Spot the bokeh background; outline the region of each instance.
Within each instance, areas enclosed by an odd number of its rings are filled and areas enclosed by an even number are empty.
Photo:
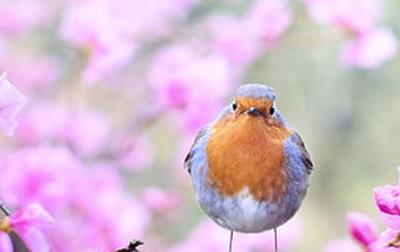
[[[229,234],[208,220],[196,203],[190,180],[183,168],[183,159],[199,129],[214,117],[218,110],[231,100],[235,87],[245,83],[266,83],[278,92],[277,105],[291,124],[302,136],[312,156],[315,166],[308,195],[295,219],[283,228],[280,236],[282,251],[322,251],[331,240],[347,236],[345,217],[349,210],[364,211],[377,219],[377,213],[372,198],[372,188],[381,184],[397,182],[396,166],[400,164],[399,132],[400,126],[400,61],[397,45],[400,34],[400,2],[396,0],[305,0],[301,1],[265,0],[253,1],[243,0],[207,1],[195,0],[51,0],[0,0],[0,72],[7,72],[8,78],[29,100],[20,115],[19,126],[13,137],[1,136],[0,198],[13,210],[32,202],[41,203],[56,220],[56,225],[46,232],[52,251],[109,251],[126,245],[131,238],[144,241],[143,251],[226,251]],[[235,237],[236,251],[272,251],[271,233],[257,235]]]

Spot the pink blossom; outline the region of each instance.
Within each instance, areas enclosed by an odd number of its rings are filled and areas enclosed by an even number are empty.
[[[108,119],[100,113],[97,113],[87,109],[81,109],[77,110],[71,110],[69,116],[67,123],[64,127],[63,138],[66,142],[70,144],[74,150],[83,155],[89,156],[97,154],[103,148],[110,129]]]
[[[20,120],[20,125],[17,130],[15,137],[22,143],[26,145],[33,145],[43,143],[47,141],[53,142],[60,139],[64,139],[64,130],[67,125],[69,125],[70,119],[70,110],[68,107],[52,102],[45,101],[33,103],[27,109],[26,113],[22,114]],[[52,120],[48,120],[48,118],[52,118]]]
[[[215,116],[221,105],[222,100],[232,87],[232,78],[228,64],[224,59],[215,55],[202,54],[187,46],[173,46],[161,50],[157,56],[152,66],[149,77],[150,83],[155,91],[160,106],[169,109],[174,109],[181,118],[184,127],[189,131],[196,131],[201,126]]]
[[[59,78],[60,72],[57,64],[54,59],[46,57],[39,55],[32,56],[32,55],[27,56],[26,54],[22,55],[18,54],[2,54],[0,49],[0,68],[7,72],[11,79],[13,83],[18,83],[20,88],[25,92],[34,91],[41,89],[46,89],[47,92],[49,87],[54,87],[54,82]]]
[[[381,17],[382,11],[381,0],[304,0],[308,8],[308,10],[312,18],[317,22],[324,24],[331,24],[343,29],[359,34],[364,33],[375,27],[377,20]]]
[[[2,1],[0,7],[0,16],[2,17],[0,20],[0,31],[10,34],[14,34],[23,32],[28,30],[32,28],[43,24],[50,20],[53,13],[51,4],[38,0],[19,0],[17,1]]]
[[[232,16],[222,15],[215,15],[208,20],[207,24],[210,34],[210,46],[212,50],[227,58],[230,63],[235,66],[242,66],[251,62],[256,58],[260,50],[260,43],[258,40],[258,35],[254,34],[249,28],[246,21],[243,19],[236,18]]]
[[[365,246],[367,246],[374,242],[378,239],[378,233],[377,228],[375,224],[366,214],[357,212],[350,212],[347,216],[348,229],[353,238],[361,244]]]
[[[31,251],[40,252],[50,251],[49,246],[42,232],[39,228],[44,228],[50,224],[53,224],[55,221],[46,211],[41,205],[37,204],[30,204],[13,213],[9,216],[2,220],[4,228],[14,231],[21,237],[23,241]],[[8,250],[12,251],[10,242],[0,230],[1,243],[4,250],[0,251]]]
[[[122,136],[117,139],[114,144],[113,149],[116,153],[118,159],[123,169],[127,171],[133,172],[142,171],[150,166],[153,156],[151,143],[149,139],[144,135],[139,135],[131,136]]]
[[[287,1],[283,0],[258,0],[251,8],[247,14],[246,21],[248,22],[247,26],[253,34],[253,36],[257,36],[261,40],[269,46],[272,46],[276,44],[280,37],[288,28],[292,21],[292,14],[288,6]]]
[[[22,108],[26,103],[27,101],[24,95],[19,92],[7,79],[5,74],[0,75],[0,131],[5,134],[9,136],[13,135],[14,132],[17,126],[17,117]]]
[[[387,214],[396,215],[400,215],[400,186],[398,185],[384,185],[386,186],[377,187],[374,189],[375,201],[379,209],[383,212]]]
[[[117,29],[112,26],[112,18],[107,9],[107,5],[103,2],[91,2],[80,3],[75,5],[71,5],[65,12],[60,30],[60,34],[62,38],[70,42],[77,47],[88,50],[89,56],[87,65],[83,72],[83,78],[86,82],[91,83],[98,81],[104,77],[110,77],[114,71],[119,70],[129,62],[133,56],[136,49],[136,45],[119,34]]]
[[[210,220],[207,220],[202,222],[193,229],[186,240],[172,248],[169,252],[181,252],[186,251],[197,252],[210,251],[221,252],[226,251],[229,241],[229,231],[220,227]],[[234,233],[234,250],[243,252],[260,251],[272,251],[274,244],[273,231],[256,234],[252,234]],[[283,226],[279,228],[280,251],[289,251],[299,238],[299,224],[296,220],[292,220]]]
[[[2,165],[2,172],[3,176],[0,177],[0,194],[2,199],[9,204],[15,206],[22,206],[34,202],[39,202],[52,213],[55,208],[63,207],[69,197],[71,188],[74,184],[81,171],[82,165],[78,159],[66,148],[61,146],[48,146],[44,145],[33,148],[22,148],[7,155]]]
[[[389,228],[397,230],[400,230],[400,215],[396,215],[388,214],[385,213],[380,211],[379,214],[380,218],[385,225]]]
[[[150,220],[150,215],[135,197],[125,191],[121,177],[117,170],[110,163],[96,163],[86,167],[67,148],[54,146],[44,146],[40,147],[21,149],[10,154],[2,165],[2,175],[0,179],[0,196],[10,205],[23,205],[27,202],[39,202],[47,208],[57,221],[57,225],[46,229],[45,234],[52,250],[61,252],[76,251],[111,251],[126,244],[133,238],[142,238]],[[34,230],[26,234],[33,240],[42,241],[44,236]]]
[[[92,111],[86,108],[80,108],[78,109],[64,105],[41,102],[32,105],[29,109],[27,113],[22,116],[21,121],[21,126],[18,130],[16,136],[18,139],[26,144],[36,144],[48,141],[53,142],[65,143],[69,144],[71,148],[80,154],[86,156],[92,156],[99,153],[105,147],[104,145],[110,132],[110,125],[108,120],[103,114]],[[46,120],[51,117],[53,120]]]
[[[156,187],[149,187],[144,190],[144,191],[142,195],[142,200],[145,206],[152,211],[156,213],[166,214],[170,213],[176,209],[180,203],[181,200],[178,194],[171,192],[166,191]]]
[[[13,252],[13,248],[12,243],[10,238],[7,234],[7,233],[0,231],[0,251],[3,252]]]
[[[385,62],[394,57],[398,49],[397,40],[393,33],[389,30],[382,28],[377,28],[359,36],[345,46],[341,54],[341,58],[342,64],[348,67],[355,67],[371,69],[372,68],[376,68],[380,66]]]
[[[173,23],[181,20],[186,17],[191,8],[199,1],[197,0],[150,0],[146,1],[118,0],[114,1],[106,0],[107,8],[112,18],[112,25],[124,35],[137,40],[147,40],[155,37],[169,35],[173,30]]]
[[[142,40],[146,40],[155,36],[165,35],[169,32],[172,21],[185,16],[187,11],[197,0],[154,0],[142,1],[120,0],[113,1],[109,0],[102,0],[100,1],[93,1],[77,2],[70,5],[64,14],[63,20],[60,31],[61,37],[70,42],[77,47],[87,50],[89,52],[87,65],[83,71],[83,78],[86,82],[91,83],[101,80],[101,79],[114,76],[116,71],[120,70],[130,62],[134,56],[137,49],[141,47]]]
[[[49,246],[42,232],[39,228],[44,226],[55,222],[53,218],[47,213],[41,205],[37,204],[29,204],[12,214],[9,218],[10,224],[12,228],[22,239],[29,248],[33,251],[50,251]]]
[[[398,240],[399,232],[400,231],[396,230],[387,229],[387,230],[381,233],[378,240],[372,244],[368,247],[368,252],[398,252],[400,248],[389,245],[393,242],[397,243],[398,245],[400,241]]]
[[[142,238],[148,226],[150,215],[143,206],[139,204],[132,195],[128,195],[126,191],[123,191],[121,176],[113,168],[106,164],[97,164],[90,172],[79,181],[71,193],[73,197],[71,206],[79,215],[82,220],[76,224],[79,225],[73,229],[78,229],[82,230],[81,239],[77,239],[76,243],[82,248],[100,246],[102,251],[109,251],[127,244],[133,237],[138,239]],[[64,234],[64,242],[74,238],[74,234]],[[58,243],[62,243],[61,239]],[[55,236],[54,239],[59,239]],[[74,223],[76,221],[70,220]]]
[[[11,215],[10,219],[10,223],[13,229],[24,229],[24,225],[25,226],[29,225],[40,226],[44,224],[54,223],[55,221],[40,204],[30,204],[18,210]]]
[[[326,247],[324,251],[325,252],[360,252],[360,250],[359,246],[358,246],[351,241],[347,239],[342,239],[344,240],[335,240],[329,243]]]

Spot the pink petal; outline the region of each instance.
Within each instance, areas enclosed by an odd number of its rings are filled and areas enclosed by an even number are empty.
[[[350,212],[347,216],[347,222],[349,231],[353,238],[363,245],[366,246],[377,240],[378,236],[377,228],[374,223],[366,214],[357,212]]]
[[[357,34],[363,33],[374,27],[381,16],[382,12],[381,0],[304,0],[307,6],[310,16],[317,22],[323,24],[330,24]]]
[[[31,251],[34,252],[46,252],[50,251],[50,248],[48,243],[44,235],[38,228],[31,226],[17,226],[14,230],[20,237]]]
[[[383,223],[389,228],[397,230],[400,230],[400,215],[397,215],[387,214],[383,212],[380,212],[379,215]]]
[[[65,13],[61,26],[60,33],[61,37],[76,46],[85,49],[89,51],[88,63],[83,72],[83,79],[90,84],[100,80],[105,77],[111,76],[113,72],[118,70],[127,64],[132,57],[136,49],[136,43],[130,41],[118,31],[118,27],[113,26],[113,19],[115,18],[110,12],[106,2],[87,2],[70,6]]]
[[[0,231],[0,252],[13,252],[13,248],[11,240],[7,233],[3,232]]]
[[[386,185],[387,186],[383,186],[375,188],[374,191],[375,201],[378,207],[383,213],[395,215],[400,215],[400,186]]]
[[[399,230],[395,230],[387,229],[387,230],[381,233],[378,240],[370,245],[368,248],[367,252],[398,252],[400,249],[392,246],[388,246],[388,244],[398,239]]]
[[[258,0],[251,8],[247,14],[248,29],[252,31],[254,35],[258,36],[261,40],[267,43],[267,45],[274,45],[282,34],[287,30],[292,21],[292,13],[288,6],[287,1],[281,0]]]
[[[70,113],[65,126],[64,124],[64,137],[66,141],[72,146],[74,150],[83,155],[92,155],[96,154],[104,147],[104,143],[108,135],[110,130],[108,118],[103,115],[90,110],[84,109],[74,111],[70,111]]]
[[[149,79],[162,108],[167,109],[173,109],[177,112],[178,120],[188,132],[197,130],[214,116],[221,105],[222,100],[230,90],[233,85],[233,78],[229,63],[221,55],[205,54],[199,52],[189,46],[177,45],[176,46],[168,47],[160,51],[155,60],[150,71]]]
[[[358,36],[352,41],[347,44],[344,48],[341,54],[341,61],[344,66],[351,67],[367,68],[368,69],[380,67],[384,63],[390,59],[394,57],[398,49],[397,40],[394,34],[390,30],[382,28],[377,28],[366,33],[362,34]]]
[[[172,193],[173,192],[168,192],[156,187],[149,187],[144,190],[142,198],[143,198],[144,205],[151,210],[157,213],[165,213],[163,214],[169,213],[176,209],[178,206],[181,200],[178,194]]]
[[[18,210],[10,216],[10,223],[13,228],[15,228],[19,226],[23,226],[38,225],[53,223],[55,222],[54,220],[41,205],[37,204],[30,204]]]
[[[9,136],[13,134],[17,126],[17,117],[20,111],[27,101],[24,95],[19,92],[7,79],[5,74],[0,75],[0,131]]]
[[[0,31],[10,34],[20,33],[28,30],[36,26],[43,24],[48,21],[49,21],[53,13],[53,9],[51,5],[47,4],[42,1],[34,0],[27,0],[23,1],[2,1],[0,8],[0,16],[2,17],[0,20]]]
[[[259,36],[248,29],[246,20],[236,18],[226,15],[215,15],[207,21],[207,24],[211,34],[210,45],[215,52],[221,54],[228,59],[228,60],[232,65],[242,67],[242,66],[251,62],[258,56],[259,48],[260,50]]]

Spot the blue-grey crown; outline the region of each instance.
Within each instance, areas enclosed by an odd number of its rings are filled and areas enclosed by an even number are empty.
[[[252,98],[259,99],[266,98],[272,101],[276,100],[276,92],[270,87],[266,85],[262,84],[247,84],[240,86],[236,91],[235,96],[244,96]]]

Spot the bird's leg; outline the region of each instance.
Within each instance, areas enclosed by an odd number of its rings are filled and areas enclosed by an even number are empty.
[[[278,252],[278,239],[277,228],[274,228],[274,242],[275,250],[273,251]]]
[[[233,236],[233,230],[231,230],[230,233],[229,250],[229,252],[232,252]]]

